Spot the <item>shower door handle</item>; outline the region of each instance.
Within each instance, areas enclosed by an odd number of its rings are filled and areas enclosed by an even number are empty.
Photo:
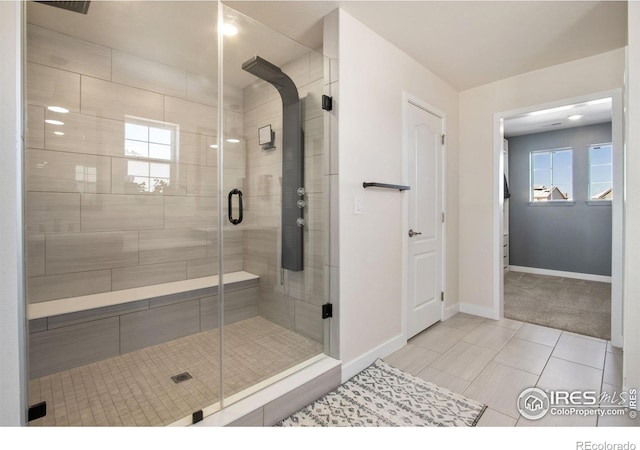
[[[228,219],[232,224],[237,225],[241,223],[243,219],[243,195],[241,191],[237,189],[234,189],[229,192],[228,197]],[[233,218],[233,206],[232,199],[233,195],[238,195],[239,205],[239,213],[238,218]]]

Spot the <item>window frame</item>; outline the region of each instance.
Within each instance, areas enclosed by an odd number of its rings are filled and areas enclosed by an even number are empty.
[[[147,179],[146,189],[140,192],[140,194],[162,194],[163,190],[156,190],[156,187],[151,185],[153,180],[162,180],[168,182],[163,186],[168,187],[175,183],[176,171],[175,165],[179,152],[179,136],[180,130],[178,124],[127,115],[124,122],[124,148],[123,156],[127,162],[126,173],[128,177],[143,178]],[[170,155],[169,159],[153,157],[150,156],[150,145],[155,143],[159,145],[168,145],[157,143],[152,141],[149,135],[146,141],[134,139],[127,135],[126,128],[128,124],[143,126],[148,128],[165,129],[171,131],[170,148]],[[127,141],[145,142],[147,145],[147,156],[136,156],[127,154],[126,149]],[[138,175],[133,175],[129,173],[129,161],[144,163],[148,164],[148,176]],[[168,166],[169,170],[169,177],[153,177],[151,174],[151,166],[154,164],[160,164]]]
[[[591,173],[592,165],[592,160],[591,149],[598,148],[604,146],[609,146],[611,156],[609,165],[611,169],[610,172],[611,175],[610,180],[611,188],[613,191],[614,185],[614,155],[613,142],[603,142],[605,143],[590,144],[588,148],[588,183],[587,187],[588,197],[588,203],[601,203],[605,202],[607,204],[611,203],[612,199],[595,199],[592,197],[593,193],[591,192],[592,186],[592,171]],[[613,193],[615,196],[615,191]]]
[[[529,203],[533,205],[555,204],[566,205],[575,204],[575,196],[574,192],[575,188],[574,183],[574,151],[573,147],[561,147],[549,149],[533,150],[529,152]],[[535,191],[534,178],[534,156],[537,154],[541,154],[548,153],[550,156],[550,167],[549,169],[551,177],[551,188],[555,187],[553,180],[553,153],[568,151],[571,153],[570,179],[569,184],[571,188],[571,196],[565,199],[535,200],[534,191]]]

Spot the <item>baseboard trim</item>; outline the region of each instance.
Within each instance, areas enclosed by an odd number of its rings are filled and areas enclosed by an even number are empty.
[[[560,271],[554,270],[544,269],[510,265],[508,270],[515,272],[529,273],[534,274],[551,276],[568,278],[591,281],[604,282],[611,283],[612,277],[608,276],[580,273]]]
[[[389,340],[351,361],[347,363],[343,363],[342,370],[342,382],[347,381],[355,375],[369,366],[379,358],[383,358],[401,348],[405,345],[407,341],[404,335],[401,334]]]
[[[444,309],[443,315],[443,319],[442,320],[444,321],[452,317],[460,311],[459,304],[455,304]]]
[[[459,303],[459,312],[465,313],[495,320],[499,320],[500,319],[495,317],[493,308],[489,308],[483,307],[476,305],[463,303]]]

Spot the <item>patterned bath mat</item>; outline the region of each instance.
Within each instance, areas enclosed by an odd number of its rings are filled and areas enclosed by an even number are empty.
[[[375,363],[335,389],[277,424],[276,426],[446,426],[475,426],[486,409],[485,405],[410,375],[378,359]]]

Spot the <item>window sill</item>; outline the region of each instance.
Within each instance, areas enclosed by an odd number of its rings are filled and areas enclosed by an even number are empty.
[[[590,206],[612,206],[612,201],[610,200],[593,200],[591,201],[586,201],[585,203]]]
[[[532,202],[528,202],[528,206],[532,206],[537,207],[541,206],[545,207],[550,206],[573,206],[577,203],[574,201],[566,201],[561,200],[557,201],[546,201]]]

